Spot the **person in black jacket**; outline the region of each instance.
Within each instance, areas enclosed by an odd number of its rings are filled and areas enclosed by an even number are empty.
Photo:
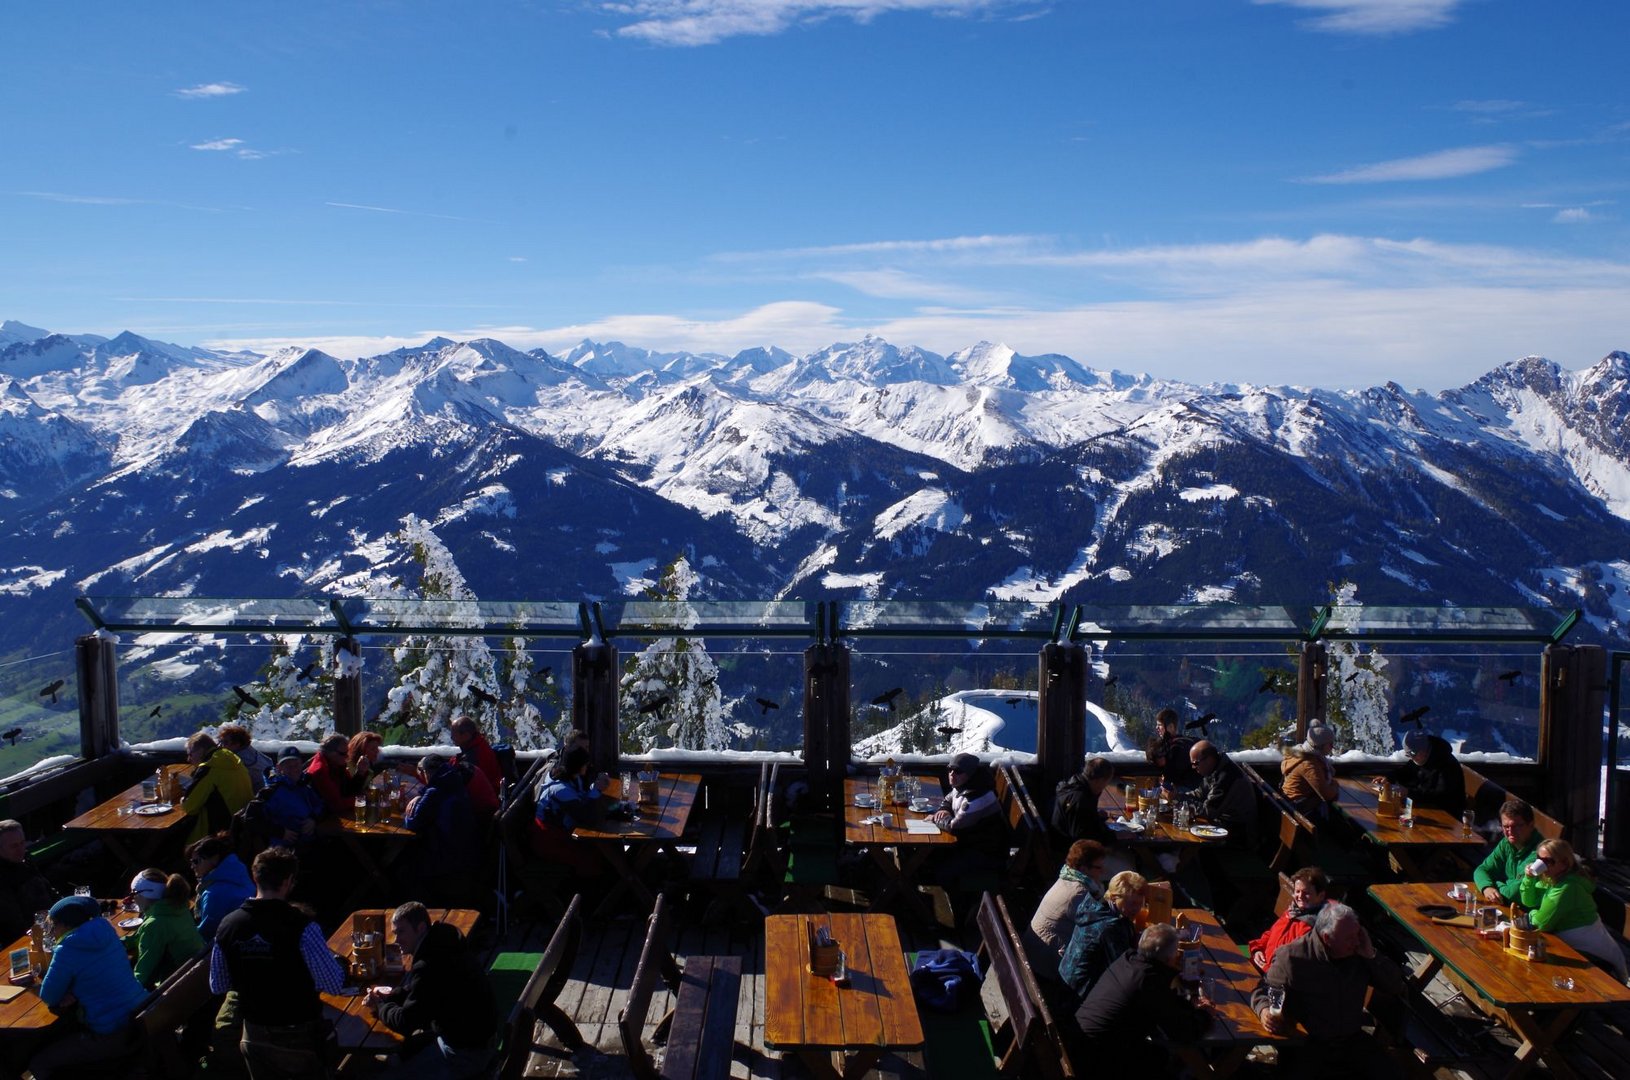
[[[28,844],[23,824],[15,820],[0,821],[0,933],[7,942],[19,938],[34,922],[36,913],[48,910],[57,899],[56,891],[40,870],[28,857]]]
[[[398,1080],[462,1079],[490,1075],[496,1055],[497,1020],[493,994],[478,959],[456,927],[443,923],[433,924],[423,903],[409,902],[397,908],[391,916],[396,941],[413,962],[402,984],[398,988],[373,987],[364,999],[380,1021],[406,1038],[403,1064],[391,1073]]]
[[[414,848],[405,855],[405,876],[417,885],[416,892],[431,897],[442,906],[463,906],[473,900],[483,838],[473,809],[465,774],[450,761],[432,753],[420,761],[420,778],[427,784],[423,793],[412,800],[404,812],[404,826],[417,835]]]
[[[1208,1028],[1212,1019],[1203,1005],[1190,1004],[1179,995],[1176,983],[1181,963],[1177,932],[1171,925],[1162,923],[1144,929],[1136,948],[1116,959],[1095,983],[1074,1016],[1080,1033],[1079,1052],[1071,1054],[1076,1062],[1090,1062],[1097,1075],[1148,1077],[1176,1075],[1167,1047],[1172,1044],[1195,1044]]]
[[[1163,785],[1175,790],[1190,791],[1200,786],[1201,778],[1190,759],[1190,752],[1196,740],[1182,734],[1179,714],[1174,709],[1164,708],[1155,716],[1158,734],[1151,739],[1146,751],[1146,758],[1161,771]]]
[[[1403,741],[1409,759],[1394,775],[1393,782],[1406,788],[1415,806],[1438,808],[1458,817],[1467,808],[1464,773],[1448,741],[1418,729],[1408,732]]]

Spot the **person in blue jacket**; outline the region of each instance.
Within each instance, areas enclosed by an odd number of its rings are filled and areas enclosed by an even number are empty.
[[[126,950],[113,926],[101,916],[100,903],[92,897],[74,896],[59,901],[50,909],[51,933],[59,938],[39,991],[40,999],[58,1015],[76,1009],[81,1023],[80,1029],[41,1048],[31,1059],[28,1067],[37,1080],[47,1080],[62,1070],[119,1058],[133,1047],[129,1021],[146,994],[134,976]]]
[[[284,749],[278,758],[275,769],[262,793],[257,797],[261,803],[270,843],[279,846],[295,846],[309,839],[314,835],[318,818],[325,812],[326,806],[322,798],[308,782],[304,772],[304,762],[298,750],[292,746]]]
[[[471,802],[465,773],[450,760],[433,754],[421,758],[419,770],[426,789],[406,806],[403,825],[417,835],[417,850],[411,853],[411,873],[421,884],[421,892],[440,906],[459,906],[459,901],[469,899],[478,868],[482,837]]]
[[[611,800],[601,795],[609,780],[604,774],[592,780],[588,776],[591,765],[590,751],[584,745],[573,745],[550,771],[549,778],[539,791],[532,825],[531,844],[533,851],[542,858],[569,866],[581,876],[596,876],[603,870],[603,860],[589,845],[573,840],[572,831],[579,826],[596,826],[604,821]]]
[[[213,940],[220,921],[255,894],[255,888],[248,871],[225,837],[215,836],[198,841],[188,847],[186,854],[198,883],[196,911],[199,932],[206,943]]]

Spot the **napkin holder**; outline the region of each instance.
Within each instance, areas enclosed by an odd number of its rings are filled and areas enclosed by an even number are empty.
[[[182,786],[182,777],[190,773],[190,766],[185,764],[171,764],[163,766],[163,777],[159,794],[162,801],[174,803],[179,803],[183,797]]]
[[[819,931],[811,924],[807,927],[811,973],[817,976],[829,978],[836,974],[839,968],[841,953],[840,945],[823,931]]]
[[[1160,881],[1147,882],[1145,889],[1145,909],[1147,913],[1147,925],[1153,925],[1171,921],[1173,910],[1173,895],[1170,882]]]

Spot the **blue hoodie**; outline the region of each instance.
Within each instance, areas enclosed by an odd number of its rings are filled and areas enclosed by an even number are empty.
[[[216,867],[200,881],[197,910],[199,932],[206,942],[212,941],[221,920],[255,895],[255,889],[248,870],[236,854],[228,853]]]
[[[111,1034],[124,1027],[146,994],[133,975],[126,950],[113,926],[106,919],[98,917],[67,933],[57,944],[39,991],[41,1000],[54,1010],[68,994],[76,998],[86,1026],[99,1035]]]
[[[475,821],[464,773],[452,764],[444,764],[439,772],[429,779],[426,789],[404,818],[404,826],[419,836],[426,845],[440,873],[473,871],[478,866],[482,838]]]
[[[303,773],[292,781],[279,774],[274,774],[267,783],[267,791],[262,797],[266,819],[277,828],[301,834],[306,822],[316,820],[325,812],[326,806],[321,797],[306,781]],[[283,837],[273,837],[273,843],[283,843]]]

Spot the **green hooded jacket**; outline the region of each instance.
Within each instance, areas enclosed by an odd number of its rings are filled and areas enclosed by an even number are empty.
[[[1590,925],[1600,917],[1593,897],[1595,883],[1576,868],[1553,881],[1549,876],[1523,876],[1520,883],[1520,898],[1523,905],[1532,910],[1531,918],[1535,929],[1555,933]]]
[[[1524,867],[1536,857],[1538,845],[1545,839],[1537,828],[1531,832],[1528,843],[1519,849],[1503,837],[1492,851],[1474,871],[1473,878],[1479,892],[1490,885],[1494,886],[1507,903],[1518,901]]]
[[[150,905],[140,926],[125,944],[136,953],[134,975],[143,988],[152,988],[192,957],[203,951],[204,943],[188,907],[166,899],[158,899]]]

